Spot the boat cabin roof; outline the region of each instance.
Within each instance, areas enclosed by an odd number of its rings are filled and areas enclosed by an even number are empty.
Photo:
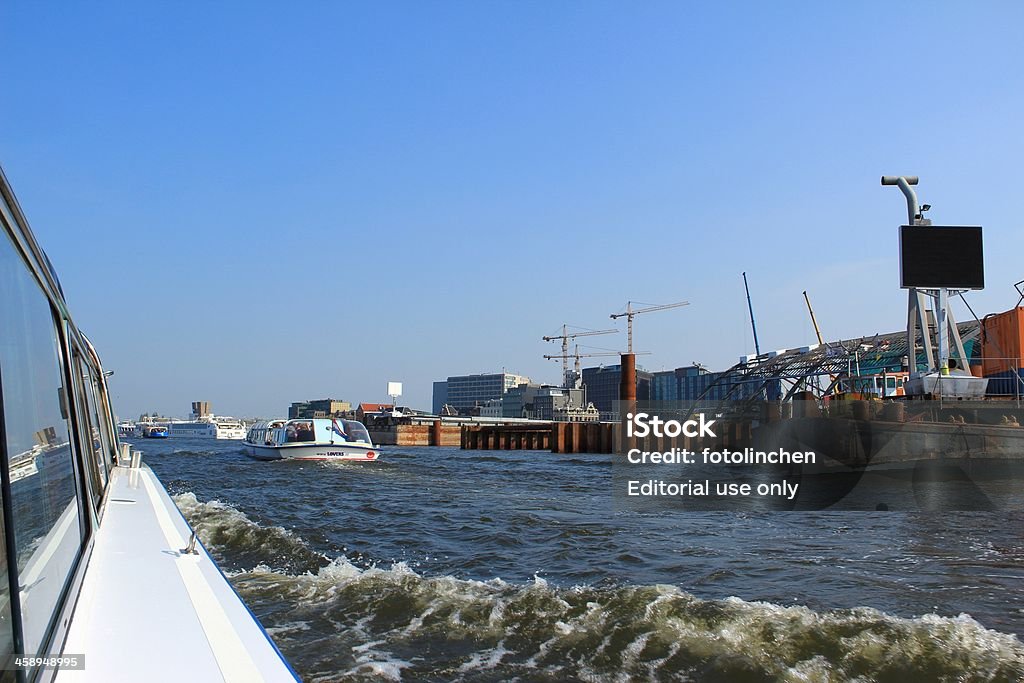
[[[368,430],[362,423],[354,420],[331,418],[295,418],[297,419],[265,421],[256,423],[251,429],[265,429],[270,430],[283,428],[287,432],[300,432],[306,430],[312,430],[313,439],[302,439],[320,443],[351,442],[372,443]]]

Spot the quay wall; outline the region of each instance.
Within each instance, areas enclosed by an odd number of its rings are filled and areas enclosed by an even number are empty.
[[[369,430],[371,438],[375,444],[394,446],[439,446],[458,447],[461,443],[461,429],[459,425],[442,424],[439,419],[430,424],[398,424]]]
[[[715,449],[724,448],[737,449],[749,446],[751,442],[751,423],[734,423],[725,425],[717,438],[700,440],[683,437],[675,438],[626,438],[621,424],[617,423],[554,422],[545,424],[517,425],[468,425],[462,427],[461,448],[471,450],[547,450],[560,454],[583,453],[624,453],[633,448],[651,451],[663,451],[674,447],[691,449],[708,447]]]

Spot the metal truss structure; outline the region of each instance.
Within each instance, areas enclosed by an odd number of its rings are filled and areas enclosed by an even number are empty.
[[[755,356],[749,356],[719,375],[696,400],[697,405],[708,405],[707,397],[713,394],[715,387],[729,386],[727,393],[720,399],[722,403],[751,403],[770,399],[791,400],[797,392],[808,391],[819,399],[833,391],[842,378],[904,371],[915,366],[909,363],[906,331],[901,331],[770,352]],[[979,339],[982,326],[976,321],[957,324],[968,357],[975,357],[980,349]],[[919,347],[916,362],[925,363],[924,350]]]

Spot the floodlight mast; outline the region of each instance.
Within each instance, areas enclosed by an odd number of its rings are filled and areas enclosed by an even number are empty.
[[[882,176],[881,183],[884,186],[898,186],[906,197],[908,209],[908,225],[915,225],[917,220],[921,218],[917,197],[915,192],[911,186],[919,184],[919,176]]]
[[[950,332],[966,370],[968,363],[949,303],[949,290],[945,287],[939,287],[934,293],[912,288],[908,289],[908,326],[907,331],[908,353],[908,370],[913,374],[917,372],[916,361],[916,327],[920,325],[922,340],[929,370],[948,373],[950,337]],[[906,198],[908,214],[908,226],[926,226],[932,223],[923,217],[916,193],[912,186],[917,185],[919,181],[918,176],[882,176],[881,181],[882,186],[898,186]],[[938,336],[938,359],[933,358],[931,342],[926,314],[927,306],[924,298],[926,294],[936,299],[933,307]]]

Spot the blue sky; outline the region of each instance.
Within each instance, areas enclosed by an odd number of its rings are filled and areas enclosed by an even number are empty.
[[[878,186],[881,174],[916,174],[935,223],[985,225],[987,290],[969,296],[979,314],[1007,309],[1017,301],[1011,284],[1024,277],[1016,196],[1022,184],[1024,69],[1019,33],[1024,7],[1017,3],[587,3],[438,2],[432,3],[13,3],[4,9],[0,160],[36,233],[60,272],[75,316],[112,370],[115,407],[126,418],[147,410],[186,414],[190,400],[211,399],[217,412],[239,415],[281,415],[291,401],[330,396],[356,401],[383,400],[387,379],[405,382],[407,403],[429,408],[431,380],[504,368],[557,382],[559,366],[541,357],[557,349],[539,340],[565,322],[590,328],[625,327],[608,319],[630,299],[658,303],[688,299],[690,306],[636,319],[635,344],[654,371],[698,361],[722,369],[753,350],[740,272],[750,278],[762,349],[792,347],[814,340],[801,292],[808,290],[826,338],[899,330],[905,324],[906,296],[898,287],[896,230],[906,215],[899,190]],[[593,339],[594,346],[624,348],[624,334]]]

